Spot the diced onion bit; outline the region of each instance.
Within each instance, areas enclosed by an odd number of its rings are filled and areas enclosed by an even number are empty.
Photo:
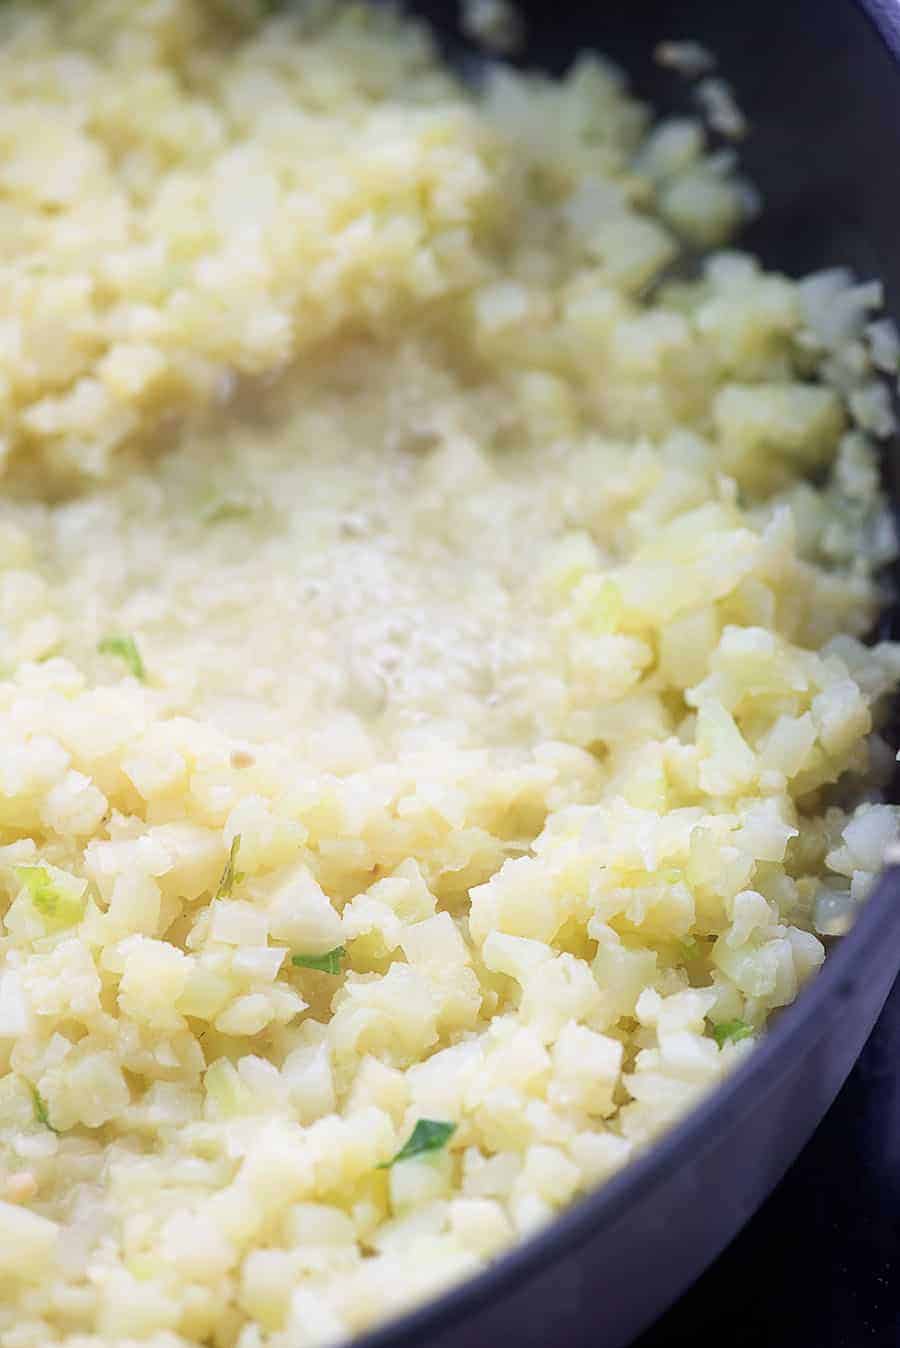
[[[852,927],[857,911],[857,905],[849,891],[826,890],[818,895],[815,901],[813,916],[813,925],[816,932],[823,936],[833,937],[845,935]]]

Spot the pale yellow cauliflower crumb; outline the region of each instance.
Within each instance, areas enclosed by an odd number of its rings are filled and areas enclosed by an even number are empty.
[[[862,645],[882,598],[872,575],[895,551],[872,438],[891,428],[874,373],[891,343],[871,320],[878,292],[834,271],[798,284],[735,252],[713,252],[695,274],[677,266],[684,245],[722,246],[748,206],[748,192],[688,119],[655,125],[604,60],[584,56],[562,82],[495,69],[475,95],[438,63],[425,30],[369,6],[314,4],[264,19],[234,0],[64,0],[0,8],[0,404],[6,479],[0,514],[0,1338],[1,1347],[299,1348],[345,1337],[474,1270],[617,1169],[743,1058],[772,1011],[789,1003],[825,957],[820,934],[845,929],[897,831],[896,812],[877,798],[892,758],[879,732],[900,648]],[[436,1148],[385,1167],[425,1119]]]

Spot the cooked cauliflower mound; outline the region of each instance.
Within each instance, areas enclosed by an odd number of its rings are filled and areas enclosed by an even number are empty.
[[[894,759],[878,728],[900,671],[900,646],[863,644],[882,601],[874,574],[896,552],[874,442],[893,428],[878,371],[897,366],[897,332],[875,313],[880,290],[833,271],[797,283],[724,246],[754,200],[696,120],[654,123],[611,65],[587,55],[559,82],[491,66],[475,91],[440,64],[427,31],[391,11],[344,3],[259,9],[235,0],[60,0],[0,11],[0,631],[0,1343],[4,1347],[298,1348],[340,1339],[470,1273],[618,1169],[745,1057],[773,1011],[791,1002],[866,894],[898,819],[879,796]]]

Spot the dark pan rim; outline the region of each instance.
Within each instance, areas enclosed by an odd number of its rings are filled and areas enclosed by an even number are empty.
[[[446,1330],[528,1279],[537,1269],[562,1259],[619,1219],[633,1203],[655,1189],[686,1163],[696,1163],[708,1145],[729,1131],[735,1119],[745,1115],[748,1096],[758,1102],[816,1036],[816,1024],[826,1007],[841,1000],[848,985],[865,976],[867,958],[891,943],[900,969],[900,866],[893,865],[883,872],[850,932],[831,947],[823,966],[738,1066],[643,1153],[594,1191],[579,1199],[536,1234],[524,1238],[486,1268],[352,1340],[353,1348],[419,1348],[435,1328]]]
[[[894,57],[900,59],[900,12],[894,0],[859,0],[864,12]]]

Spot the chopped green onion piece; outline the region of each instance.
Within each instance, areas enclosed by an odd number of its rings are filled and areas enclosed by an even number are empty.
[[[49,926],[55,929],[70,927],[81,921],[84,914],[84,902],[80,893],[73,890],[67,890],[64,884],[57,883],[46,867],[38,865],[22,865],[15,868],[17,878],[27,891],[32,907]]]
[[[688,960],[695,958],[699,952],[699,944],[695,938],[688,938],[678,943],[678,949],[683,959]]]
[[[737,1042],[753,1035],[753,1028],[745,1022],[739,1019],[735,1019],[712,1025],[713,1035],[720,1048],[729,1042]]]
[[[219,882],[215,895],[215,899],[227,898],[231,896],[235,884],[240,884],[245,878],[244,874],[236,870],[236,863],[241,841],[241,834],[236,834],[232,841],[228,859]]]
[[[146,672],[144,664],[134,638],[127,635],[110,635],[102,639],[98,644],[99,653],[114,656],[124,661],[133,676],[142,681],[146,680]]]
[[[46,1102],[37,1087],[32,1085],[31,1090],[33,1100],[35,1117],[37,1121],[52,1132],[56,1133],[58,1130],[54,1128],[50,1121]]]
[[[340,971],[341,962],[346,954],[345,946],[340,946],[322,955],[294,955],[291,962],[294,966],[316,970],[336,976]]]
[[[441,1150],[447,1143],[455,1132],[457,1127],[456,1123],[419,1118],[408,1140],[390,1161],[382,1163],[378,1168],[383,1169],[389,1168],[398,1162],[417,1156]]]
[[[59,906],[60,894],[49,873],[42,865],[23,865],[15,868],[17,877],[26,888],[33,906],[43,917],[55,917]]]

